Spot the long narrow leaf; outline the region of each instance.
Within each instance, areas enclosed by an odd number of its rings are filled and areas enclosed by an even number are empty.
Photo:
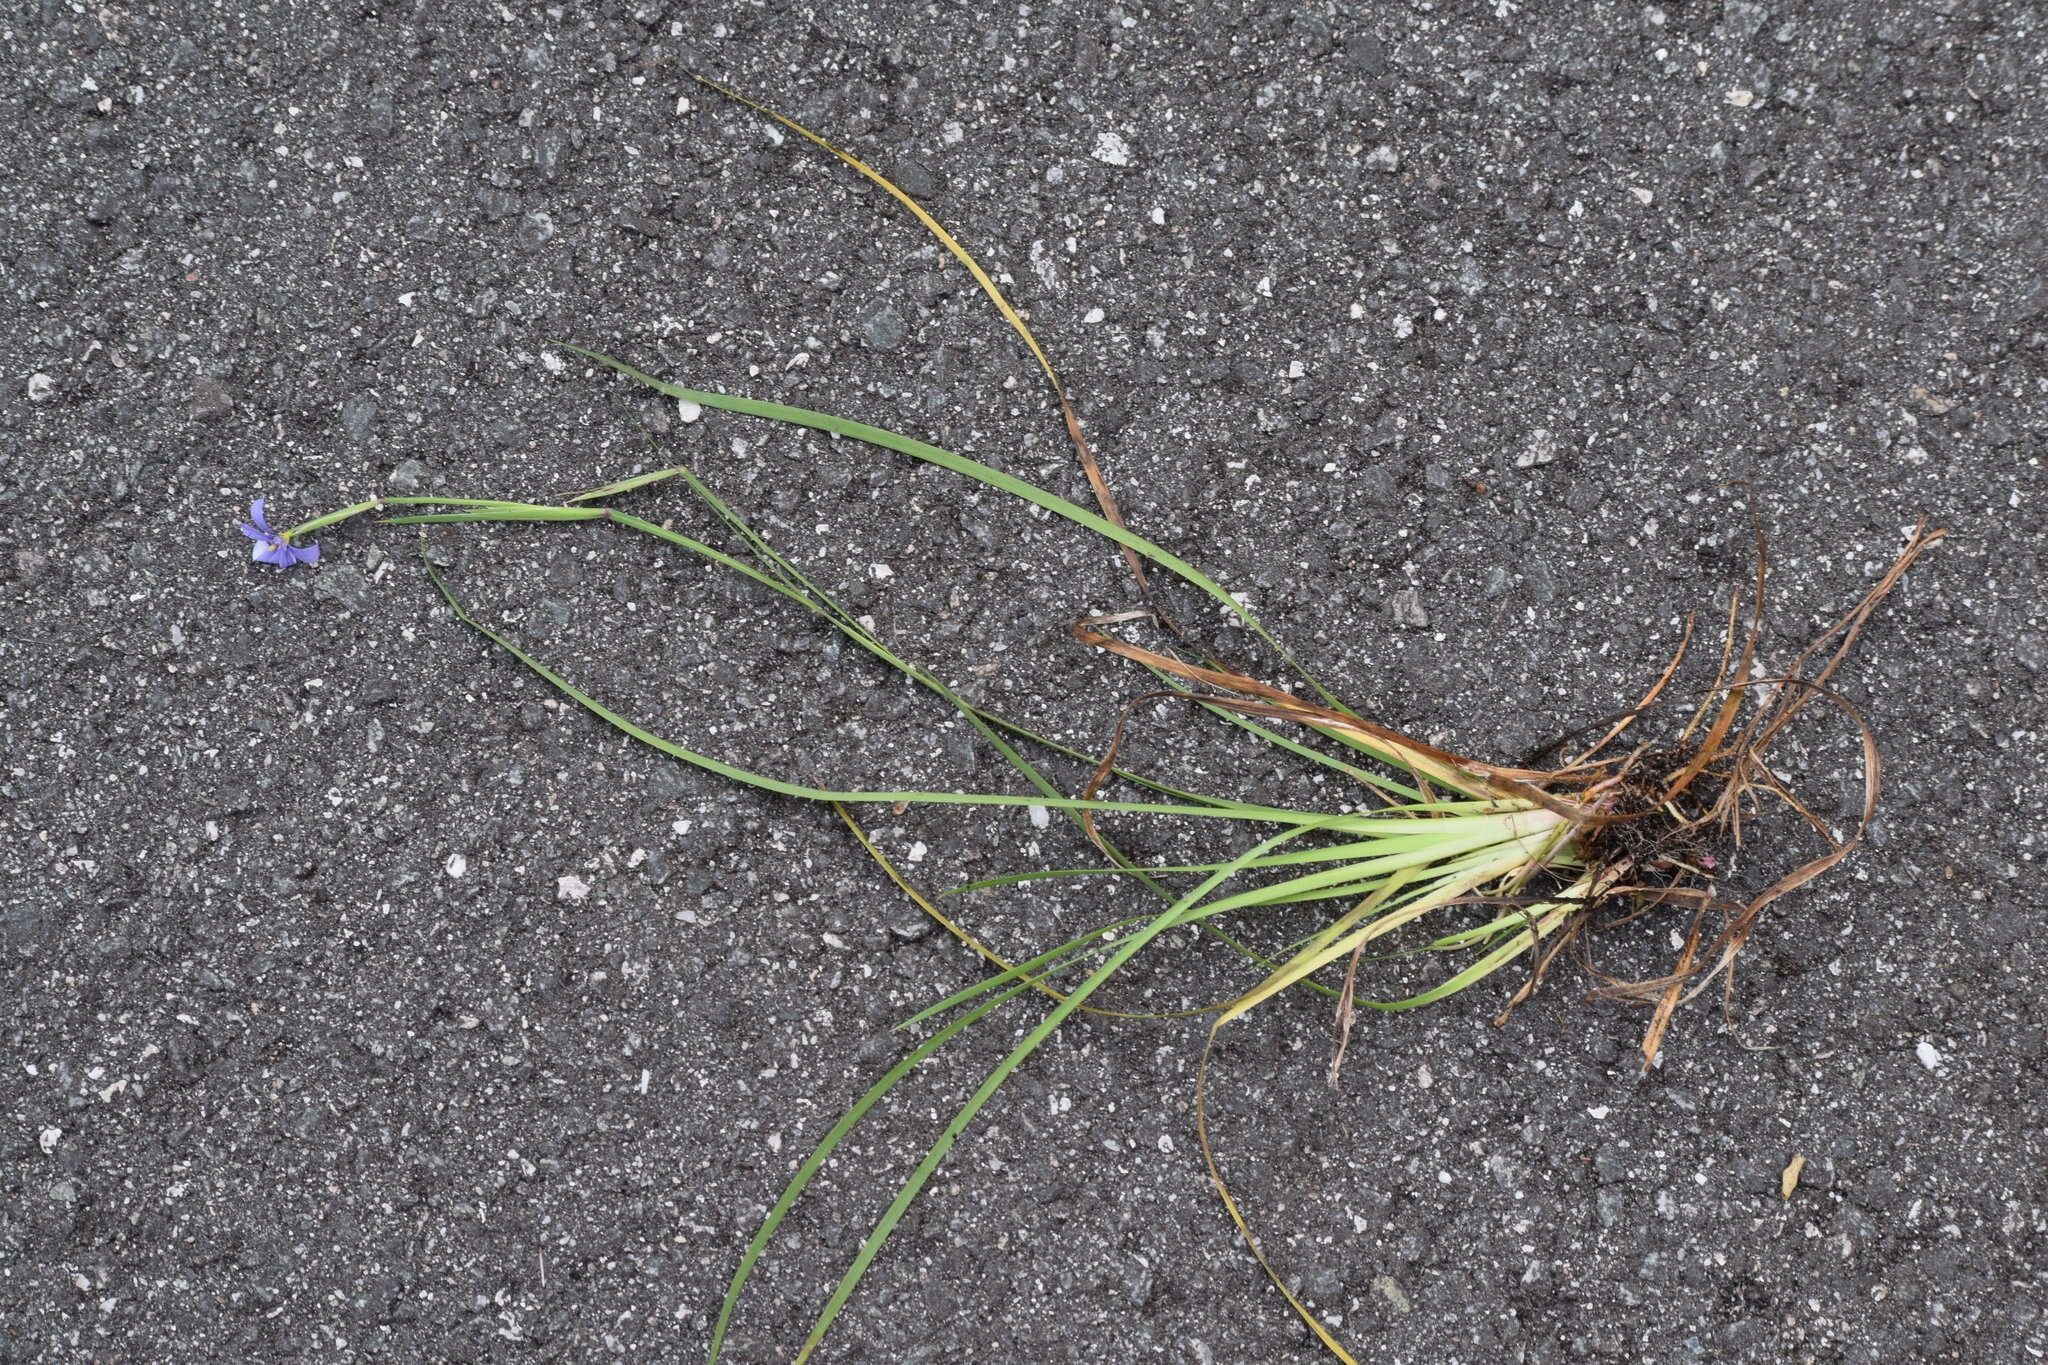
[[[814,1147],[790,1179],[750,1241],[729,1284],[712,1332],[706,1365],[716,1365],[732,1317],[753,1268],[783,1220],[837,1146],[877,1102],[921,1064],[960,1033],[1028,988],[1028,982],[1014,985],[952,1021],[895,1064],[846,1110]]]
[[[580,706],[632,738],[673,757],[741,783],[778,794],[814,801],[873,804],[918,803],[1017,807],[1037,805],[1079,810],[1118,811],[1255,821],[1303,828],[1344,827],[1357,822],[1357,817],[1329,817],[1275,808],[1248,806],[1226,807],[1137,802],[1089,801],[1043,795],[1009,795],[915,791],[844,791],[818,788],[768,777],[684,748],[648,730],[592,698],[512,642],[475,619],[460,604],[439,574],[429,566],[429,575],[458,619],[502,648]]]
[[[1312,825],[1279,833],[1263,840],[1150,921],[1144,928],[1129,937],[1089,978],[1076,988],[998,1065],[950,1121],[895,1197],[829,1298],[796,1358],[798,1365],[809,1358],[914,1199],[977,1114],[1014,1071],[1076,1009],[1157,936],[1173,926],[1210,891],[1236,873],[1244,863],[1310,831]]]
[[[665,395],[729,411],[800,425],[858,440],[902,453],[947,469],[1041,507],[1125,547],[1172,572],[1219,603],[1279,654],[1286,651],[1247,608],[1192,564],[1131,531],[1050,492],[981,463],[918,440],[863,423],[788,405],[694,390],[660,380],[606,355],[558,340],[552,344],[584,356]]]

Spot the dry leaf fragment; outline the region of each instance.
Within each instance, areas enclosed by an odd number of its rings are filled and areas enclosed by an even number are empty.
[[[1789,1201],[1799,1182],[1806,1160],[1803,1155],[1795,1155],[1781,1174],[1781,1199]]]

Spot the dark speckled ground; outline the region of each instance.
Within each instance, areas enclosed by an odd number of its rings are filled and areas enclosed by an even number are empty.
[[[1363,1029],[1341,1094],[1322,1086],[1329,1020],[1313,999],[1283,999],[1225,1035],[1214,1120],[1224,1158],[1279,1264],[1364,1359],[1387,1362],[2032,1360],[2048,1349],[2041,858],[2042,436],[2048,411],[2043,25],[2028,3],[1540,5],[953,6],[41,4],[0,20],[5,397],[0,413],[0,662],[5,687],[0,1126],[0,1361],[696,1359],[727,1274],[791,1164],[900,1048],[886,1026],[977,971],[903,904],[826,810],[738,790],[624,746],[438,611],[408,531],[357,524],[327,535],[318,571],[257,568],[233,524],[258,493],[282,524],[377,490],[547,496],[681,456],[913,655],[999,709],[1093,747],[1138,678],[1066,639],[1071,618],[1131,603],[1119,563],[1077,533],[894,457],[659,402],[544,351],[566,336],[691,383],[866,417],[1085,497],[1027,355],[917,227],[837,166],[682,80],[694,65],[837,137],[915,191],[1008,285],[1066,374],[1133,524],[1236,588],[1338,691],[1379,719],[1499,757],[1630,702],[1691,610],[1712,620],[1750,567],[1738,479],[1753,480],[1775,567],[1764,654],[1779,663],[1864,590],[1923,512],[1955,531],[1887,604],[1841,684],[1883,738],[1891,794],[1870,848],[1772,913],[1734,995],[1745,1051],[1699,1001],[1646,1079],[1632,1061],[1643,1020],[1562,974],[1500,1029],[1501,987]],[[824,1355],[844,1361],[1310,1361],[1319,1355],[1243,1254],[1201,1176],[1188,1110],[1199,1025],[1083,1021],[1028,1066],[952,1159],[842,1319]],[[429,542],[487,616],[682,738],[767,771],[876,786],[993,784],[1002,773],[942,712],[763,599],[618,534],[514,528]],[[861,1129],[764,1265],[730,1358],[783,1360],[897,1179],[1004,1043],[989,1035]],[[913,812],[874,820],[879,840],[929,887],[1088,857],[1061,824]],[[1144,728],[1139,751],[1180,777],[1304,801],[1305,776],[1176,716]],[[962,913],[1005,949],[1135,910],[1119,891],[1063,888],[970,902]],[[1247,979],[1214,949],[1177,940],[1131,980],[1137,1008],[1213,1001]],[[1779,755],[1825,815],[1853,810],[1853,745],[1818,724]],[[1603,967],[1659,966],[1668,925],[1603,939]],[[1761,837],[1731,874],[1758,885],[1793,847]],[[633,506],[694,525],[686,500],[662,491]]]

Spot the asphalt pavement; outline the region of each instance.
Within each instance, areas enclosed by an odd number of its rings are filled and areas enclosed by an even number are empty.
[[[568,339],[694,387],[818,408],[921,437],[1083,501],[1090,496],[1032,357],[923,228],[843,165],[687,77],[706,73],[834,138],[918,198],[996,275],[1058,365],[1132,527],[1211,572],[1361,713],[1435,742],[1501,760],[1631,704],[1697,617],[1690,685],[1710,682],[1729,596],[1754,576],[1749,498],[1770,551],[1761,658],[1781,666],[1880,576],[1920,517],[1951,531],[1888,599],[1834,683],[1878,737],[1887,794],[1863,849],[1768,912],[1727,997],[1693,1000],[1642,1075],[1642,1009],[1585,997],[1598,978],[1567,960],[1501,1025],[1513,974],[1425,1010],[1363,1018],[1333,1091],[1328,1001],[1296,991],[1227,1029],[1210,1079],[1216,1151],[1278,1270],[1360,1361],[2027,1362],[2048,1353],[2048,964],[2042,946],[2044,431],[2048,431],[2048,30],[2025,1],[1027,5],[39,3],[0,19],[1,296],[0,737],[0,1361],[701,1360],[728,1276],[797,1160],[911,1043],[892,1026],[984,970],[898,892],[828,807],[747,789],[624,740],[449,616],[422,559],[485,620],[649,727],[722,760],[822,787],[1026,790],[956,716],[769,594],[618,526],[329,527],[316,565],[257,564],[238,526],[257,497],[277,530],[373,495],[544,499],[683,460],[853,612],[966,695],[1089,753],[1147,678],[1069,637],[1075,618],[1138,605],[1122,561],[1091,535],[904,456],[662,399],[555,348]],[[1074,1018],[962,1138],[836,1323],[818,1361],[1305,1362],[1328,1359],[1249,1259],[1205,1178],[1190,1110],[1202,1021]],[[760,1262],[725,1359],[786,1361],[900,1180],[1043,1003],[1023,999],[932,1062],[858,1127]],[[861,816],[876,845],[923,890],[1097,860],[1060,818],[880,806]],[[1201,717],[1143,706],[1130,756],[1182,785],[1329,810],[1358,795]],[[1146,908],[1132,886],[1071,878],[948,899],[965,928],[1014,956]],[[1109,994],[1128,1013],[1208,1006],[1256,979],[1218,943],[1174,934]],[[1774,761],[1822,820],[1853,825],[1862,782],[1855,731],[1814,709]],[[1759,888],[1816,847],[1784,814],[1760,816],[1716,867],[1728,889]],[[1595,936],[1592,969],[1637,977],[1669,965],[1680,912]],[[1151,858],[1227,855],[1240,837],[1130,818],[1117,832]],[[1166,595],[1204,643],[1274,677],[1279,665],[1197,594]],[[673,480],[618,504],[692,536],[723,533]],[[1362,969],[1375,999],[1433,980],[1412,958]],[[1233,926],[1269,952],[1316,923],[1303,912]]]

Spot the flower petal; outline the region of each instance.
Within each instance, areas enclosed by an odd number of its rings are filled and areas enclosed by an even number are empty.
[[[264,512],[265,498],[259,497],[253,501],[250,507],[250,517],[255,526],[267,537],[273,534],[268,527]]]
[[[271,541],[276,538],[267,531],[254,526],[247,522],[240,522],[238,526],[244,535],[253,540],[262,541]]]
[[[284,547],[286,553],[292,557],[293,562],[311,565],[318,562],[320,555],[320,550],[317,544],[301,546],[292,546],[288,544]]]
[[[291,552],[289,546],[273,538],[259,539],[252,549],[252,560],[284,567],[291,562],[288,557]]]

